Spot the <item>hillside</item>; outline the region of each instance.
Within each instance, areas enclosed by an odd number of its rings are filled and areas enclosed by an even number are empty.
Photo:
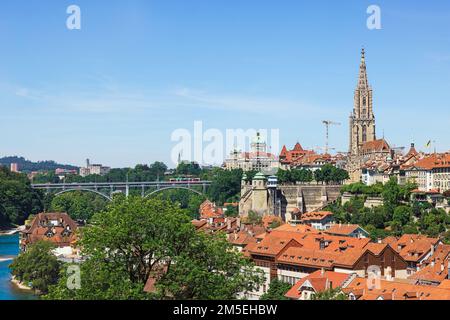
[[[12,156],[0,158],[0,165],[6,166],[9,168],[11,163],[18,163],[20,172],[44,171],[53,171],[58,168],[66,169],[70,170],[79,168],[71,165],[59,164],[54,161],[49,160],[45,161],[33,162],[26,159],[22,157]]]

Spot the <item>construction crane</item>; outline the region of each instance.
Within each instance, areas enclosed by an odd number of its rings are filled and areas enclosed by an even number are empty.
[[[326,154],[329,152],[326,152],[330,150],[336,150],[336,148],[328,148],[329,149],[327,150],[328,149],[326,147],[322,147],[319,146],[315,147],[313,149],[315,152],[316,150],[327,151],[324,153]]]
[[[328,154],[329,146],[329,129],[330,125],[334,125],[338,126],[342,124],[340,123],[329,120],[324,120],[323,123],[326,127],[326,142],[325,153]]]

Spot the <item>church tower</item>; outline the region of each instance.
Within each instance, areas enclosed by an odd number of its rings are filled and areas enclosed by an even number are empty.
[[[354,96],[354,108],[349,120],[350,142],[349,151],[351,155],[358,155],[361,147],[364,143],[376,140],[375,123],[375,117],[373,111],[373,93],[368,81],[365,59],[365,51],[363,47],[361,54],[361,58],[358,83]]]

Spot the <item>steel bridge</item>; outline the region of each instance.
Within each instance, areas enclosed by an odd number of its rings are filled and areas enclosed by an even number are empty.
[[[154,182],[119,182],[87,183],[55,183],[33,184],[31,185],[33,189],[45,190],[48,194],[54,192],[56,196],[69,192],[80,191],[91,192],[101,196],[110,201],[112,201],[113,195],[117,193],[124,193],[128,198],[131,189],[138,189],[143,198],[149,197],[160,192],[171,189],[178,189],[187,190],[202,195],[206,194],[207,187],[211,185],[210,181],[185,181],[175,182],[158,181]],[[197,190],[200,186],[202,191]]]

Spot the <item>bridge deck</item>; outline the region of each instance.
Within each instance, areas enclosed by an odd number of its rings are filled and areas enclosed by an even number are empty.
[[[212,184],[210,181],[203,181],[181,182],[173,182],[162,181],[158,182],[116,182],[82,183],[55,183],[35,184],[31,184],[32,188],[37,189],[47,189],[82,188],[90,188],[113,187],[131,187],[129,188],[138,187],[148,187],[155,186],[159,187],[174,186],[203,186]]]

